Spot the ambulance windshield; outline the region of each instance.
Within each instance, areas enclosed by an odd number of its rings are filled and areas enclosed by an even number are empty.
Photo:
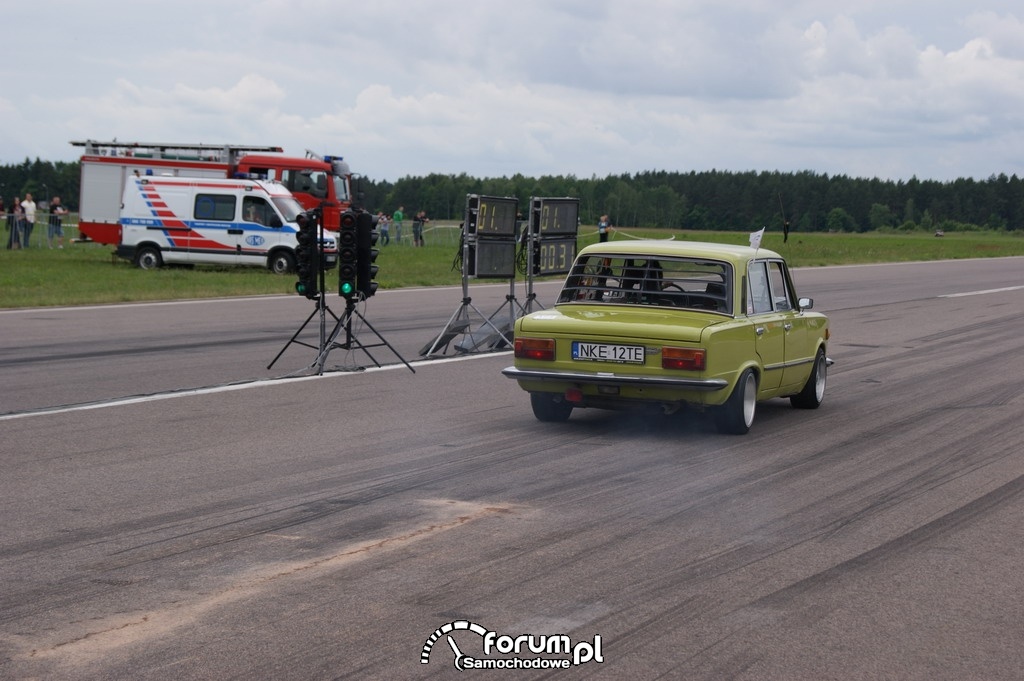
[[[292,197],[275,197],[271,200],[280,212],[286,222],[294,222],[298,214],[303,212],[302,206]]]

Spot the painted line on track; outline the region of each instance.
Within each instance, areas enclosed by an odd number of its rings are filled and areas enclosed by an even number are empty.
[[[949,294],[943,294],[936,297],[941,298],[954,298],[989,294],[1021,290],[1024,290],[1024,286],[1013,286],[1011,287],[1007,287],[992,289],[973,291]]]
[[[31,417],[53,415],[131,405],[179,398],[231,392],[275,386],[293,382],[325,379],[401,369],[408,370],[404,364],[397,363],[378,367],[371,367],[358,371],[330,371],[320,375],[285,377],[265,379],[190,389],[185,389],[82,403],[0,414],[0,422]],[[512,351],[503,351],[437,359],[415,361],[408,363],[415,368],[500,356],[512,355]]]

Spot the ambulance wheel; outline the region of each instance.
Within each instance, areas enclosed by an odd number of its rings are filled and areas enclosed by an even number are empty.
[[[154,246],[145,246],[137,250],[135,260],[135,264],[140,268],[146,270],[157,269],[163,265],[162,257],[158,248]]]
[[[269,258],[268,263],[268,267],[273,273],[281,275],[293,272],[295,268],[295,261],[293,256],[289,253],[285,251],[275,251]]]

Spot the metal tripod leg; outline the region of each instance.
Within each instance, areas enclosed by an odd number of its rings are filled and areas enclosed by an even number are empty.
[[[330,314],[336,321],[338,318],[325,303],[323,291],[318,297],[316,307],[282,348],[267,367],[267,369],[271,369],[277,361],[284,353],[290,345],[294,343],[315,349],[322,352],[325,342],[325,336],[326,314]],[[297,340],[299,336],[312,319],[319,314],[320,316],[320,346],[314,346],[303,341]]]

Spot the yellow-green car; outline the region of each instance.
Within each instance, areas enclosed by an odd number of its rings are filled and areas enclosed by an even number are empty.
[[[574,408],[604,408],[657,407],[669,414],[686,406],[713,414],[718,429],[724,433],[746,434],[754,421],[757,401],[787,396],[796,408],[816,409],[823,401],[827,377],[829,328],[827,316],[811,311],[813,300],[797,297],[785,259],[773,251],[740,246],[663,240],[600,243],[581,250],[552,309],[535,312],[516,320],[514,332],[514,365],[501,372],[530,394],[533,412],[540,421],[565,421]]]

